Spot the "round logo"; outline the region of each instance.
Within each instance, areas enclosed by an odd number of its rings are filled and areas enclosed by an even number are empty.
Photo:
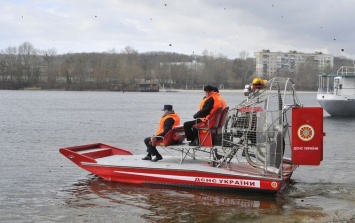
[[[277,187],[277,182],[272,182],[271,185],[274,189],[275,188]]]
[[[298,132],[298,137],[303,141],[310,141],[314,136],[314,130],[312,126],[306,124],[301,126],[298,129],[297,134]]]

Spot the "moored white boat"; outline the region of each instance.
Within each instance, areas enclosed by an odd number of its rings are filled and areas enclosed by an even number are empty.
[[[226,190],[239,190],[272,193],[277,193],[286,187],[293,173],[299,165],[319,165],[323,158],[323,110],[319,107],[306,108],[302,106],[297,97],[294,87],[294,83],[288,78],[272,78],[266,85],[253,90],[244,101],[231,109],[227,108],[221,109],[205,124],[197,124],[200,142],[198,146],[189,146],[184,139],[184,132],[181,126],[173,128],[161,139],[156,142],[158,149],[163,152],[163,160],[152,162],[140,159],[145,155],[139,154],[133,154],[129,151],[102,143],[65,147],[59,149],[62,154],[80,167],[98,176],[110,181],[137,184],[168,185],[175,186],[219,189]]]
[[[342,66],[338,69],[337,74],[325,74],[319,75],[319,87],[318,89],[317,100],[324,110],[332,116],[339,116],[343,117],[350,116],[355,116],[355,67]]]

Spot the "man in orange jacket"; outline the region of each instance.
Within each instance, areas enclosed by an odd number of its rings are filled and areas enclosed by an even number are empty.
[[[157,151],[156,147],[152,145],[152,141],[153,142],[166,135],[165,134],[175,126],[181,125],[180,124],[180,118],[178,114],[174,112],[173,107],[172,105],[164,105],[163,109],[164,113],[160,121],[158,128],[156,132],[153,136],[145,138],[144,142],[147,148],[148,153],[146,157],[142,158],[142,160],[150,160],[153,162],[157,162],[158,160],[162,160],[163,158],[159,152]],[[151,156],[155,156],[154,160]]]
[[[190,141],[189,146],[198,146],[199,144],[198,134],[197,130],[192,126],[198,123],[202,122],[203,117],[204,118],[208,119],[214,112],[217,108],[221,107],[220,102],[215,99],[217,99],[214,95],[214,90],[213,86],[207,85],[204,88],[206,95],[202,100],[200,104],[199,111],[196,112],[193,116],[194,120],[185,122],[184,124],[184,128],[185,134],[187,141]]]

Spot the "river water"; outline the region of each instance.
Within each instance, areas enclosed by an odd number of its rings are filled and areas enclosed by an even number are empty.
[[[324,112],[324,130],[326,134],[324,142],[324,159],[320,166],[304,166],[297,169],[292,178],[292,183],[288,189],[278,196],[215,191],[130,185],[105,181],[90,174],[72,163],[58,152],[61,147],[100,142],[130,150],[135,154],[145,154],[144,138],[154,133],[162,112],[163,104],[173,104],[176,112],[180,114],[182,122],[190,120],[204,95],[203,91],[187,92],[161,92],[157,93],[119,92],[77,92],[55,91],[0,91],[0,143],[0,222],[163,222],[355,222],[355,151],[355,138],[353,132],[355,128],[355,118],[333,118]],[[241,92],[222,92],[229,106],[233,107],[245,98]],[[299,98],[305,106],[318,106],[315,93],[300,93]]]

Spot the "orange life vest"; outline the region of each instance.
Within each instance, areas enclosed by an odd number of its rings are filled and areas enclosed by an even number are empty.
[[[205,96],[202,100],[199,107],[199,110],[202,110],[203,107],[205,102],[209,97],[207,96]]]
[[[210,114],[206,116],[206,119],[210,119],[210,118],[215,112],[218,108],[223,107],[222,103],[220,99],[219,95],[216,94],[218,93],[214,93],[209,97],[212,97],[214,100],[213,108],[211,109]]]
[[[218,97],[218,100],[220,100],[223,108],[227,107],[227,105],[225,99],[220,95],[221,94],[217,92],[215,93]]]
[[[170,113],[172,114],[168,114],[164,116],[160,119],[160,122],[157,130],[155,134],[155,135],[159,135],[160,133],[164,132],[164,124],[165,120],[169,118],[173,118],[174,119],[174,123],[172,127],[174,127],[180,125],[180,118],[178,114],[176,113]]]

